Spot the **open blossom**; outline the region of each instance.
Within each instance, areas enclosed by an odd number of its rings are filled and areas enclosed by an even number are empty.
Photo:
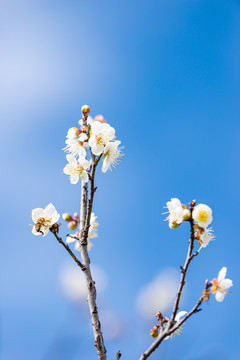
[[[108,169],[112,170],[111,167],[111,166],[116,167],[116,166],[119,162],[119,158],[123,156],[122,152],[121,154],[121,149],[117,147],[121,144],[121,141],[117,140],[116,141],[107,143],[107,144],[104,148],[103,154],[104,160],[103,158],[102,172],[105,173],[106,173]]]
[[[63,170],[65,174],[70,175],[70,180],[71,184],[76,184],[79,180],[80,177],[84,183],[88,181],[88,174],[86,170],[89,168],[90,164],[86,159],[81,157],[80,156],[78,160],[73,156],[71,155],[67,155],[66,158],[69,163],[65,166]]]
[[[172,198],[171,201],[167,202],[167,204],[166,204],[169,211],[169,214],[167,218],[165,219],[169,221],[169,226],[171,229],[174,228],[178,227],[182,222],[183,220],[183,208],[181,203],[179,199],[175,198]]]
[[[210,207],[204,204],[200,204],[196,206],[193,211],[192,216],[196,223],[202,228],[206,228],[212,221],[212,211]]]
[[[99,122],[100,121],[94,121],[91,125],[91,136],[89,140],[89,145],[91,148],[92,153],[95,155],[99,155],[103,153],[104,149],[104,147],[107,143],[115,138],[115,129],[108,124]]]
[[[228,292],[227,290],[231,287],[233,286],[232,280],[224,278],[226,277],[227,268],[225,267],[223,267],[219,272],[217,280],[216,278],[212,280],[212,283],[213,285],[211,289],[212,293],[215,294],[215,297],[218,302],[222,302],[223,301],[225,296]]]
[[[32,210],[32,219],[35,224],[32,229],[32,233],[35,235],[41,235],[46,236],[49,231],[49,228],[59,220],[60,214],[58,214],[53,204],[51,202],[45,209],[41,208],[37,208]]]
[[[66,152],[68,152],[75,156],[84,157],[86,157],[86,151],[84,145],[83,147],[83,142],[81,141],[77,138],[69,138],[64,142],[68,145],[62,149]],[[80,138],[82,135],[81,133]]]
[[[186,311],[182,311],[178,312],[175,318],[176,325],[180,323],[182,319],[187,313]],[[176,331],[169,336],[166,337],[165,340],[169,339],[169,337],[173,337],[175,335],[180,335],[180,334],[182,331],[182,326],[184,325],[181,325]],[[164,324],[164,326],[167,326],[167,324]]]

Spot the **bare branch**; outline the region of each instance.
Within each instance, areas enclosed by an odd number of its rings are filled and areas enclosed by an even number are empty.
[[[65,244],[63,240],[58,236],[56,232],[53,232],[53,233],[55,237],[62,246],[67,250],[70,255],[80,268],[84,271],[84,266],[77,257],[76,257],[67,244]]]
[[[116,354],[116,360],[119,360],[120,359],[122,354],[121,353],[119,350]]]

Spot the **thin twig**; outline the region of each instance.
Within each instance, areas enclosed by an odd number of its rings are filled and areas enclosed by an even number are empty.
[[[120,359],[122,354],[121,353],[119,350],[116,354],[116,360],[119,360]]]
[[[77,257],[76,257],[67,244],[65,244],[63,240],[58,236],[56,232],[53,232],[53,233],[55,237],[62,246],[67,250],[70,255],[80,268],[84,271],[84,266]]]

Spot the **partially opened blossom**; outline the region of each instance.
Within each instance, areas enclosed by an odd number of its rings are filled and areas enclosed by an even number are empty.
[[[215,236],[213,232],[213,229],[211,228],[208,228],[204,229],[201,235],[200,236],[199,242],[198,240],[200,246],[204,248],[210,243],[208,242],[215,240]]]
[[[70,155],[66,156],[68,163],[64,168],[63,170],[65,174],[70,175],[70,180],[71,184],[76,184],[79,180],[80,177],[84,183],[88,181],[88,174],[86,170],[88,169],[90,165],[89,161],[84,158],[80,157],[79,157],[78,161],[74,156]]]
[[[183,208],[181,203],[179,199],[177,198],[172,198],[171,201],[167,202],[167,204],[166,204],[169,211],[169,214],[167,218],[165,219],[169,221],[169,226],[171,229],[174,228],[178,227],[182,222],[183,220]]]
[[[192,216],[196,223],[202,228],[206,228],[212,221],[212,211],[210,207],[204,204],[200,204],[196,206],[193,211]]]
[[[73,127],[69,129],[67,134],[67,138],[70,139],[75,139],[80,135],[81,131],[81,130],[75,127]]]
[[[108,169],[112,170],[111,166],[115,167],[119,162],[119,158],[123,156],[122,152],[121,154],[121,149],[118,147],[121,143],[121,141],[117,140],[116,141],[107,143],[107,144],[104,148],[103,155],[103,159],[102,172],[105,173],[106,173]]]
[[[179,312],[178,312],[175,318],[175,324],[178,325],[182,320],[182,318],[188,313],[185,311],[181,311]],[[166,337],[165,340],[169,339],[171,336],[171,338],[175,335],[180,335],[181,331],[182,333],[183,325],[181,325],[176,331],[169,336]],[[164,325],[164,326],[168,326],[166,325],[168,324]]]
[[[213,285],[211,289],[212,293],[215,294],[215,297],[218,302],[222,302],[223,301],[225,296],[228,292],[228,289],[233,286],[233,284],[232,280],[224,278],[226,277],[227,268],[225,267],[223,267],[219,272],[217,280],[216,278],[212,280],[212,283]]]
[[[91,125],[91,136],[89,140],[89,145],[91,148],[91,150],[94,155],[98,155],[102,154],[104,150],[104,146],[109,142],[115,138],[115,129],[108,124],[99,122],[100,121],[94,121]]]
[[[45,209],[41,208],[37,208],[32,210],[32,219],[35,224],[32,229],[32,233],[35,235],[41,235],[46,236],[53,224],[57,223],[58,219],[59,221],[60,214],[57,213],[57,211],[52,203],[49,204],[49,205],[45,207]]]

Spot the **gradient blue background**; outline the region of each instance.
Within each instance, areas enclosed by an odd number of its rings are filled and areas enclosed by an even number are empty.
[[[201,313],[191,318],[185,326],[183,334],[172,342],[165,342],[160,350],[152,356],[152,360],[240,359],[240,348],[238,339],[239,317],[239,189],[239,156],[240,12],[240,2],[236,0],[99,1],[24,1],[2,0],[0,6],[0,52],[1,182],[1,240],[0,358],[4,360],[97,359],[87,318],[79,316],[76,306],[65,299],[60,289],[58,279],[62,264],[69,261],[68,256],[51,235],[44,238],[32,236],[30,212],[34,207],[44,207],[52,201],[60,213],[79,211],[80,185],[72,186],[62,172],[65,162],[63,148],[67,129],[76,125],[81,116],[81,104],[90,104],[92,116],[101,112],[115,129],[124,146],[126,155],[116,171],[105,175],[98,171],[97,178],[98,190],[94,207],[100,222],[99,236],[91,253],[92,262],[108,272],[109,282],[104,302],[125,321],[127,332],[120,341],[106,343],[109,359],[113,359],[117,350],[121,349],[124,359],[138,359],[140,354],[152,342],[148,332],[155,320],[147,324],[140,319],[135,307],[136,293],[162,270],[169,266],[178,268],[184,261],[189,228],[186,223],[177,230],[170,230],[163,220],[163,206],[172,197],[179,197],[184,204],[193,199],[211,206],[214,218],[213,225],[217,238],[195,261],[187,278],[187,293],[182,306],[182,310],[189,310],[198,298],[206,278],[214,278],[222,266],[228,266],[228,276],[235,282],[231,292],[221,305],[212,298]],[[67,233],[67,228],[62,225],[61,234]]]

